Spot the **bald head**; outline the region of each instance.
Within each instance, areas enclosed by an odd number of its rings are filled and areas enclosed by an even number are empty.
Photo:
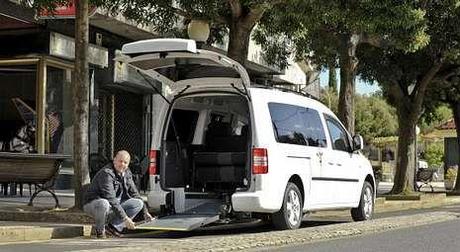
[[[114,158],[113,162],[115,170],[118,172],[116,173],[122,173],[128,168],[130,161],[130,153],[125,150],[122,150],[118,151]]]

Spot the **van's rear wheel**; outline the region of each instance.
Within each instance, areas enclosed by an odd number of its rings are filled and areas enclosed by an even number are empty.
[[[297,186],[293,183],[289,182],[287,185],[284,196],[283,204],[279,212],[274,213],[272,217],[273,224],[276,228],[281,229],[296,229],[300,226],[302,219],[302,215],[303,203],[302,196]]]
[[[353,220],[356,221],[362,221],[372,219],[374,210],[374,191],[370,183],[366,181],[365,180],[362,190],[360,201],[358,207],[356,208],[351,209],[351,215]]]

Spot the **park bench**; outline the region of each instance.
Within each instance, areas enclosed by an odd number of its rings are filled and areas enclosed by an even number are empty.
[[[437,179],[437,170],[435,169],[420,169],[417,171],[416,178],[416,187],[417,191],[421,191],[420,190],[423,186],[427,185],[431,188],[431,192],[434,192],[434,189],[431,183],[436,177]],[[418,185],[417,182],[420,182]]]
[[[0,183],[11,183],[35,185],[35,190],[30,199],[28,205],[33,207],[33,201],[38,194],[44,191],[49,192],[53,197],[55,201],[55,207],[59,208],[59,202],[53,188],[56,179],[59,173],[59,170],[63,161],[72,158],[68,155],[52,154],[13,153],[5,152],[0,152]]]

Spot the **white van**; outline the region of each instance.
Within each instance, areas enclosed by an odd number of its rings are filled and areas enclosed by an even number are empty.
[[[153,82],[161,82],[162,90],[157,90],[161,95],[154,95],[156,104],[151,108],[155,115],[152,119],[148,203],[150,210],[160,214],[160,218],[143,226],[151,229],[189,230],[211,224],[229,223],[260,218],[272,221],[275,227],[282,229],[294,229],[300,226],[303,215],[311,211],[330,209],[350,209],[353,220],[369,220],[373,215],[376,188],[373,171],[369,162],[360,152],[364,144],[360,136],[351,137],[337,118],[327,107],[315,100],[299,94],[251,84],[248,74],[240,64],[225,56],[211,51],[197,49],[194,41],[181,39],[154,39],[125,44],[117,64],[125,64],[135,71],[155,89]]]

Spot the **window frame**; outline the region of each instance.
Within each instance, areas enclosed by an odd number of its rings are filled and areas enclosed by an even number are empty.
[[[329,135],[329,139],[331,143],[331,147],[333,150],[346,152],[351,153],[352,151],[352,143],[351,138],[349,133],[341,123],[337,119],[332,116],[325,113],[323,113],[324,118],[327,129]],[[338,129],[345,133],[346,137],[347,150],[336,149],[332,138],[331,130],[329,126],[328,122],[330,122],[337,127],[338,127]]]
[[[272,125],[273,133],[276,142],[278,143],[303,146],[309,147],[326,148],[328,147],[327,138],[324,126],[322,121],[320,112],[313,108],[299,105],[295,104],[282,103],[278,102],[268,102],[267,105],[269,110],[270,120]],[[303,137],[307,144],[302,144],[287,142],[280,141],[279,137],[278,130],[273,120],[272,114],[270,109],[270,105],[277,105],[293,107],[299,108],[305,110],[306,113],[311,113],[314,115],[316,114],[318,122],[317,125],[319,125],[321,128],[323,140],[323,144],[318,142],[318,145],[312,145],[308,144],[308,136],[317,136],[312,134],[307,136],[303,135],[306,133],[307,129],[303,128],[301,133]],[[306,115],[299,115],[303,118],[303,123],[308,121]],[[318,140],[320,139],[315,139]]]

